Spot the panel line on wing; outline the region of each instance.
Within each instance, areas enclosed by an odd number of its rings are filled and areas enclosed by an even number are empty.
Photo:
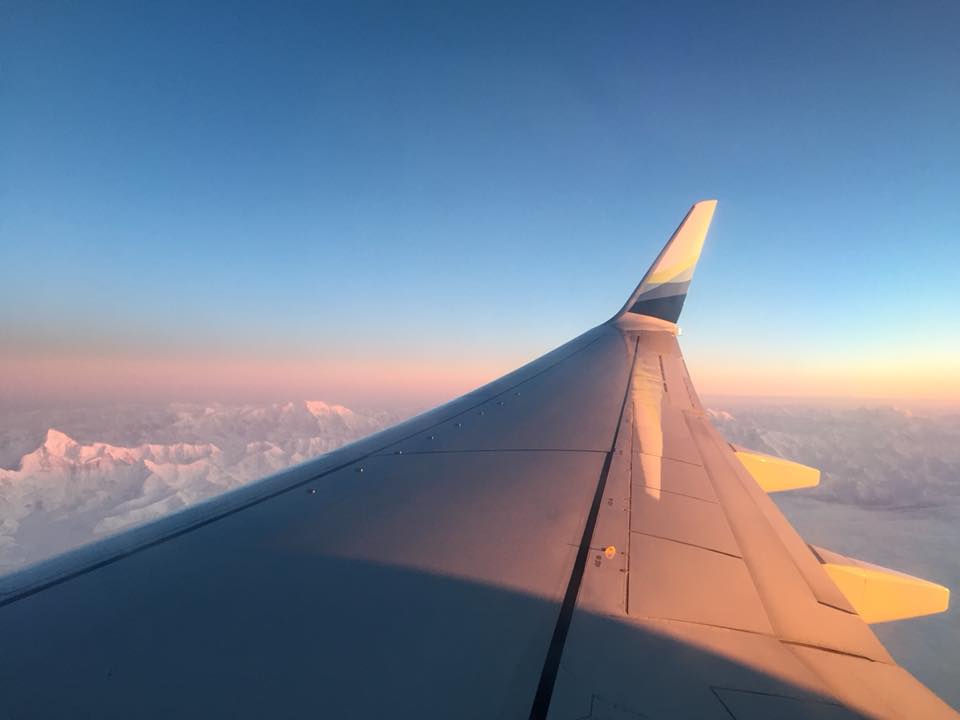
[[[645,484],[637,483],[638,485],[642,485],[645,489],[654,490],[658,493],[678,496],[716,505],[717,501],[704,498],[693,495],[672,490],[665,489],[659,486],[654,486]],[[631,483],[632,486],[635,483]]]
[[[600,508],[607,479],[620,432],[626,406],[631,394],[633,373],[638,354],[639,336],[634,344],[626,386],[610,450],[607,454],[601,471],[593,501],[585,526],[579,549],[565,594],[547,653],[530,712],[530,720],[546,720],[566,639],[575,609]]]
[[[484,453],[542,452],[547,453],[583,453],[604,454],[608,451],[592,449],[562,448],[495,448],[468,448],[404,451],[400,453],[374,453],[378,457],[390,457],[396,455],[410,456],[417,455]]]
[[[668,617],[640,614],[632,614],[631,619],[635,621],[643,621],[657,624],[689,626],[710,628],[728,631],[735,633],[742,633],[746,635],[775,639],[777,637],[769,633],[743,627],[730,625],[719,623],[714,623],[689,619]]]
[[[728,552],[693,542],[680,540],[676,538],[638,530],[632,530],[632,533],[680,544],[685,546],[692,547],[737,559],[743,559],[740,555]]]

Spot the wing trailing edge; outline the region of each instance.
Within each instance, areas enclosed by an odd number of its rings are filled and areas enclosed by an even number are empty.
[[[649,269],[620,312],[615,316],[614,320],[629,314],[651,317],[673,323],[677,322],[717,204],[717,200],[704,200],[694,204]]]

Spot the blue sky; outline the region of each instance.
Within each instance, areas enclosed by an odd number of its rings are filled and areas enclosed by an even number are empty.
[[[256,371],[274,375],[257,393],[308,394],[346,402],[386,393],[437,398],[488,380],[608,317],[623,301],[693,200],[715,196],[721,203],[681,322],[687,360],[702,392],[960,398],[957,288],[960,139],[960,7],[953,3],[541,3],[26,3],[0,7],[0,337],[8,350],[1,396],[71,395],[80,385],[91,394],[245,394]],[[233,388],[209,375],[223,361],[238,367]],[[155,370],[172,363],[197,380],[186,386]]]

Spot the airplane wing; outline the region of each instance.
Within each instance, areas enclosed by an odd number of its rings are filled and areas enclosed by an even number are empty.
[[[400,425],[218,498],[0,579],[0,718],[530,718],[611,720],[685,718],[959,718],[955,712],[893,661],[866,623],[943,610],[946,589],[805,544],[765,492],[816,484],[816,471],[728,445],[713,428],[694,389],[678,346],[676,325],[716,202],[695,204],[622,310],[610,320],[505,377]]]

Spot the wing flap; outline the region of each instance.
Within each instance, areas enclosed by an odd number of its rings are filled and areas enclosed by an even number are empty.
[[[775,508],[765,510],[764,504],[773,504],[737,461],[726,443],[703,416],[687,415],[688,423],[707,470],[776,633],[783,640],[866,657],[883,662],[894,662],[880,642],[856,616],[820,602],[804,572],[798,566],[805,558],[796,557],[785,537],[797,534],[784,519],[782,526],[769,520],[779,514]],[[813,566],[808,572],[818,572],[816,561],[808,551],[805,560]]]

